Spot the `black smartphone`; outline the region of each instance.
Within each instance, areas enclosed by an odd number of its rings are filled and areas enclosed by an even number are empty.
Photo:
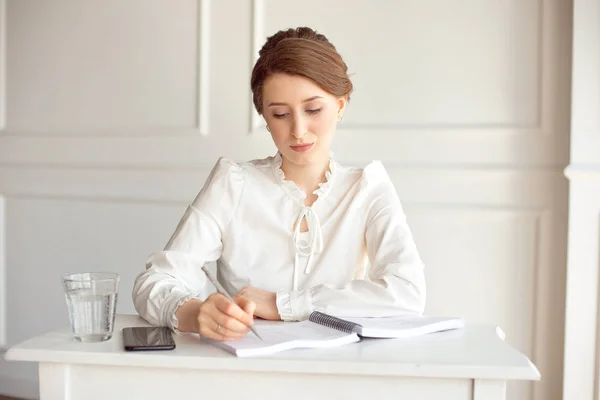
[[[166,327],[128,327],[122,329],[125,350],[130,351],[159,350],[170,350],[175,349],[175,343],[170,329]]]

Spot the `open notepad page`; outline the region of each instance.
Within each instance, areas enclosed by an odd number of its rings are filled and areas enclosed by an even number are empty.
[[[355,333],[347,333],[313,323],[307,320],[300,322],[290,322],[256,321],[254,326],[263,340],[258,339],[251,331],[243,338],[238,340],[222,342],[206,339],[205,340],[234,354],[239,357],[246,357],[266,355],[297,348],[326,348],[339,346],[360,341],[359,336]]]
[[[451,317],[429,316],[423,315],[419,316],[415,315],[405,315],[401,316],[372,318],[363,318],[345,317],[342,319],[359,324],[353,331],[364,337],[381,338],[404,338],[418,336],[436,332],[462,328],[464,327],[464,319],[457,317]]]

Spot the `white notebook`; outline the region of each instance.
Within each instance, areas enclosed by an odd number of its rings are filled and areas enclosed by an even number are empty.
[[[464,327],[463,318],[426,316],[401,316],[377,318],[338,318],[319,312],[313,312],[308,320],[300,322],[286,322],[258,321],[255,325],[256,329],[263,340],[258,339],[252,332],[240,340],[221,342],[208,339],[203,339],[214,345],[222,348],[240,357],[247,357],[274,354],[281,351],[298,348],[326,348],[339,346],[360,341],[360,337],[383,338],[405,338]]]
[[[322,325],[349,332],[353,332],[358,334],[363,337],[378,338],[405,338],[423,335],[448,330],[462,328],[464,327],[464,319],[456,317],[445,317],[421,315],[407,315],[387,317],[371,318],[359,318],[349,317],[339,318],[318,312],[313,312],[310,317],[310,320]]]

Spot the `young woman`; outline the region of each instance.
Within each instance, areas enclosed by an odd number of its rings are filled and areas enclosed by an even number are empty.
[[[278,32],[267,40],[254,67],[251,80],[254,104],[259,114],[263,116],[278,152],[273,157],[241,163],[220,158],[197,197],[187,209],[165,249],[150,256],[145,270],[137,277],[133,290],[133,299],[137,312],[152,324],[166,326],[218,340],[231,340],[243,337],[253,323],[253,317],[290,321],[306,319],[314,309],[338,316],[384,316],[423,312],[425,301],[424,269],[393,184],[380,162],[373,162],[362,168],[341,166],[332,156],[330,150],[337,124],[341,121],[353,86],[347,74],[347,66],[328,39],[307,27]],[[236,295],[233,303],[221,294],[209,294],[202,265],[216,260],[219,280],[228,292]]]

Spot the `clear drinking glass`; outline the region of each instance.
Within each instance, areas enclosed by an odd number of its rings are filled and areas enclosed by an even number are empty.
[[[69,313],[69,317],[73,333],[75,339],[82,342],[97,342],[109,340],[113,334],[118,294],[119,278],[118,273],[102,272],[88,272],[67,274],[63,276],[63,281],[66,301]]]

